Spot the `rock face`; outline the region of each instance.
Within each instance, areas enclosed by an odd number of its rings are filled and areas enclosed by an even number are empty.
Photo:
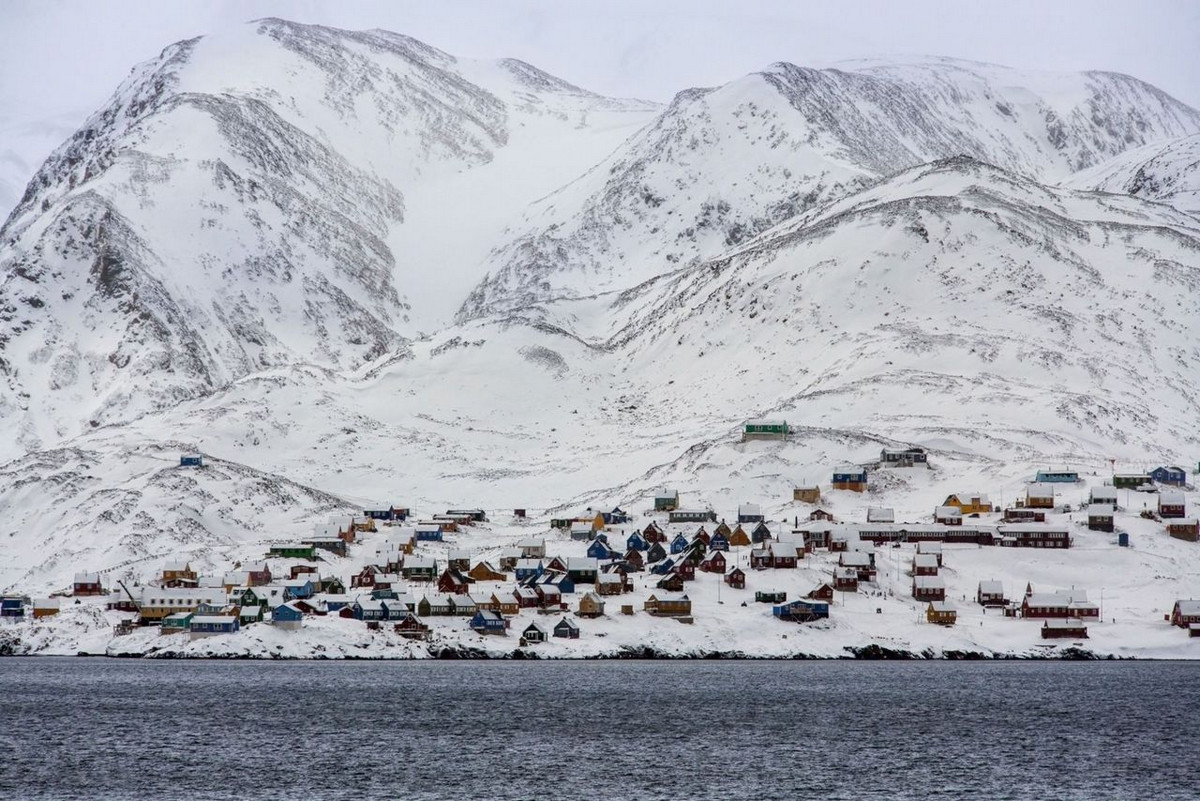
[[[1200,113],[1139,80],[1116,74],[1045,75],[968,62],[935,59],[903,64],[854,63],[846,70],[815,70],[782,63],[716,89],[683,91],[660,117],[584,177],[532,206],[522,227],[494,253],[487,275],[459,311],[464,320],[552,299],[625,288],[733,248],[783,220],[876,183],[891,174],[930,161],[964,155],[1049,184],[1141,145],[1200,131]]]

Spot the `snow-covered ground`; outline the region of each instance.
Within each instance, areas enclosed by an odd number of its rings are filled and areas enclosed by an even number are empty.
[[[660,577],[647,572],[634,575],[634,592],[606,598],[606,616],[584,620],[573,614],[588,584],[563,597],[582,632],[579,640],[554,639],[525,649],[539,656],[560,658],[616,655],[648,648],[662,655],[738,654],[755,657],[815,656],[840,657],[867,645],[932,656],[955,652],[1039,657],[1077,646],[1102,656],[1200,659],[1200,640],[1163,620],[1178,598],[1200,598],[1200,545],[1168,538],[1161,523],[1140,517],[1143,508],[1154,508],[1155,495],[1120,490],[1117,529],[1130,533],[1131,547],[1119,547],[1116,534],[1088,531],[1080,512],[1051,514],[1047,521],[1071,526],[1074,547],[1064,550],[945,544],[942,576],[958,613],[958,624],[947,628],[925,622],[925,604],[911,598],[912,544],[876,549],[877,582],[860,585],[859,593],[836,593],[829,620],[808,624],[782,623],[771,615],[771,605],[754,602],[755,591],[786,592],[789,600],[800,598],[830,578],[839,555],[820,550],[804,559],[797,570],[752,570],[747,547],[729,551],[729,570],[738,565],[748,574],[745,590],[731,589],[717,575],[700,572],[684,587],[693,604],[694,624],[649,616],[642,607]],[[380,631],[369,631],[364,622],[332,616],[307,618],[299,631],[283,631],[264,623],[251,625],[239,633],[192,640],[185,634],[160,636],[157,627],[142,628],[127,636],[115,636],[111,627],[131,614],[103,611],[103,599],[84,598],[77,604],[66,598],[59,616],[3,626],[0,640],[18,653],[295,658],[426,658],[443,649],[480,651],[502,657],[517,649],[521,631],[534,620],[547,631],[564,615],[525,610],[512,619],[508,636],[483,636],[470,631],[467,618],[427,617],[433,633],[430,644],[405,641],[383,623]],[[1036,591],[1080,590],[1101,607],[1101,620],[1088,622],[1087,640],[1042,641],[1039,621],[1013,618],[974,603],[979,581],[1000,580],[1009,599],[1019,601],[1030,583]],[[875,475],[907,480],[900,488],[861,494],[827,490],[821,506],[841,521],[864,521],[868,506],[891,506],[898,522],[929,523],[933,508],[952,492],[976,491],[919,469],[881,471]],[[420,543],[416,554],[433,556],[444,567],[449,549],[464,549],[496,565],[500,551],[529,536],[546,537],[547,556],[584,556],[587,545],[535,521],[514,521],[502,510],[491,511],[493,521],[446,534],[445,543]],[[378,532],[362,534],[346,559],[322,554],[320,573],[339,576],[347,586],[360,567],[371,562],[390,529],[381,525]],[[196,562],[216,572],[263,557],[264,543],[243,543],[206,551]],[[803,522],[814,506],[780,499],[762,504],[775,531],[787,531],[798,516]],[[642,511],[627,525],[609,528],[612,546],[620,548],[628,534],[665,515]],[[1055,502],[1078,509],[1090,490],[1082,484],[1061,486]],[[511,595],[514,582],[476,582],[472,596]],[[144,582],[153,579],[161,564],[149,563],[113,574]],[[695,533],[696,524],[664,524],[669,536]],[[1009,502],[1024,490],[1019,480],[1000,488]],[[407,589],[416,600],[436,587],[414,582]],[[307,529],[273,531],[280,540],[308,535]],[[967,520],[971,525],[996,525],[998,514]],[[683,504],[704,506],[706,500],[683,490]],[[285,573],[289,560],[270,560],[274,574]],[[1200,503],[1200,493],[1187,493],[1190,510]],[[632,617],[618,613],[624,604],[634,605]],[[172,558],[190,558],[185,549]]]

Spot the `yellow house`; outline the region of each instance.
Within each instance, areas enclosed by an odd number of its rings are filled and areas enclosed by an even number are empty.
[[[993,505],[986,495],[978,493],[970,493],[968,494],[953,494],[948,496],[942,505],[956,507],[965,515],[989,513],[993,511]]]
[[[600,531],[605,529],[605,521],[602,513],[597,513],[592,522],[592,531]]]
[[[926,612],[927,622],[942,625],[955,625],[957,618],[957,611],[955,607],[948,602],[942,601],[933,601],[928,604]]]

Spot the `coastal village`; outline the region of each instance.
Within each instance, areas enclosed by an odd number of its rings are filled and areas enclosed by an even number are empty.
[[[842,519],[840,500],[860,497],[891,472],[929,470],[931,454],[921,447],[882,450],[875,461],[834,466],[825,482],[790,486],[790,498],[750,499],[732,509],[711,509],[684,488],[664,488],[634,506],[579,509],[570,515],[535,517],[522,508],[418,510],[393,502],[362,510],[361,514],[312,524],[312,532],[277,541],[218,572],[207,572],[185,552],[165,558],[137,578],[98,566],[79,565],[72,585],[42,598],[13,592],[0,599],[0,625],[35,627],[78,606],[100,611],[111,626],[112,650],[131,635],[179,644],[219,638],[240,638],[267,627],[282,638],[315,627],[324,633],[340,627],[360,635],[436,652],[441,646],[552,655],[556,641],[614,638],[618,628],[637,626],[637,640],[650,649],[672,640],[673,630],[727,617],[795,641],[802,631],[835,628],[844,615],[889,617],[948,630],[966,626],[1008,626],[1007,640],[1031,648],[1086,647],[1098,629],[1117,624],[1100,587],[1060,581],[1040,564],[1069,557],[1074,548],[1114,553],[1138,547],[1130,528],[1200,548],[1200,533],[1187,471],[1174,465],[1090,480],[1066,467],[1040,469],[1006,505],[971,487],[949,495],[920,519],[899,519],[893,508],[868,505],[860,519]],[[1135,621],[1178,632],[1200,651],[1200,597],[1164,598],[1162,618]],[[787,422],[755,419],[742,427],[744,441],[786,438]],[[1029,567],[1022,581],[1001,581],[986,566],[1018,552]],[[205,470],[203,455],[183,455],[178,470]],[[719,635],[706,647],[722,652]]]

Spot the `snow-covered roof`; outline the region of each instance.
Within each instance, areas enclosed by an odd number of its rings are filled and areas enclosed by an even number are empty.
[[[1175,602],[1181,614],[1187,616],[1200,615],[1200,600],[1192,599],[1180,599]]]
[[[1089,517],[1112,517],[1115,513],[1115,509],[1112,504],[1094,503],[1089,505],[1088,510]]]
[[[1159,493],[1159,505],[1185,505],[1185,497],[1183,493],[1175,490],[1165,490]]]
[[[867,511],[867,522],[893,523],[895,519],[894,509],[882,507],[870,507]]]
[[[945,585],[944,579],[940,576],[915,576],[913,579],[915,587],[919,589],[944,589]]]
[[[938,554],[942,553],[942,543],[934,541],[919,541],[917,544],[917,552],[924,554]]]
[[[913,563],[915,567],[938,567],[937,556],[934,554],[929,554],[919,553],[914,556]]]
[[[856,551],[847,551],[840,554],[840,564],[844,566],[861,567],[868,567],[870,564],[870,558],[867,553]]]
[[[231,625],[238,620],[236,617],[231,615],[205,615],[201,616],[194,616],[192,619],[192,625]]]
[[[738,505],[738,515],[740,516],[749,515],[754,516],[762,514],[759,504],[749,503]]]
[[[79,584],[90,584],[99,583],[99,573],[76,573],[74,576],[74,583]]]
[[[1049,483],[1040,483],[1036,482],[1028,485],[1027,490],[1027,497],[1049,498],[1053,498],[1055,490],[1054,485]]]
[[[950,506],[940,506],[936,508],[935,515],[939,518],[945,518],[962,517],[962,512],[958,507]]]
[[[1104,486],[1102,487],[1094,487],[1091,491],[1091,497],[1093,501],[1098,501],[1106,499],[1117,499],[1118,493],[1116,489],[1112,487]]]
[[[941,613],[950,612],[957,612],[956,608],[954,604],[948,601],[930,601],[929,606],[935,612]]]
[[[983,580],[979,582],[979,591],[986,594],[999,595],[1003,595],[1004,591],[1002,582],[997,580]]]
[[[1051,619],[1044,621],[1043,628],[1054,629],[1074,630],[1086,628],[1084,622],[1078,619]]]

